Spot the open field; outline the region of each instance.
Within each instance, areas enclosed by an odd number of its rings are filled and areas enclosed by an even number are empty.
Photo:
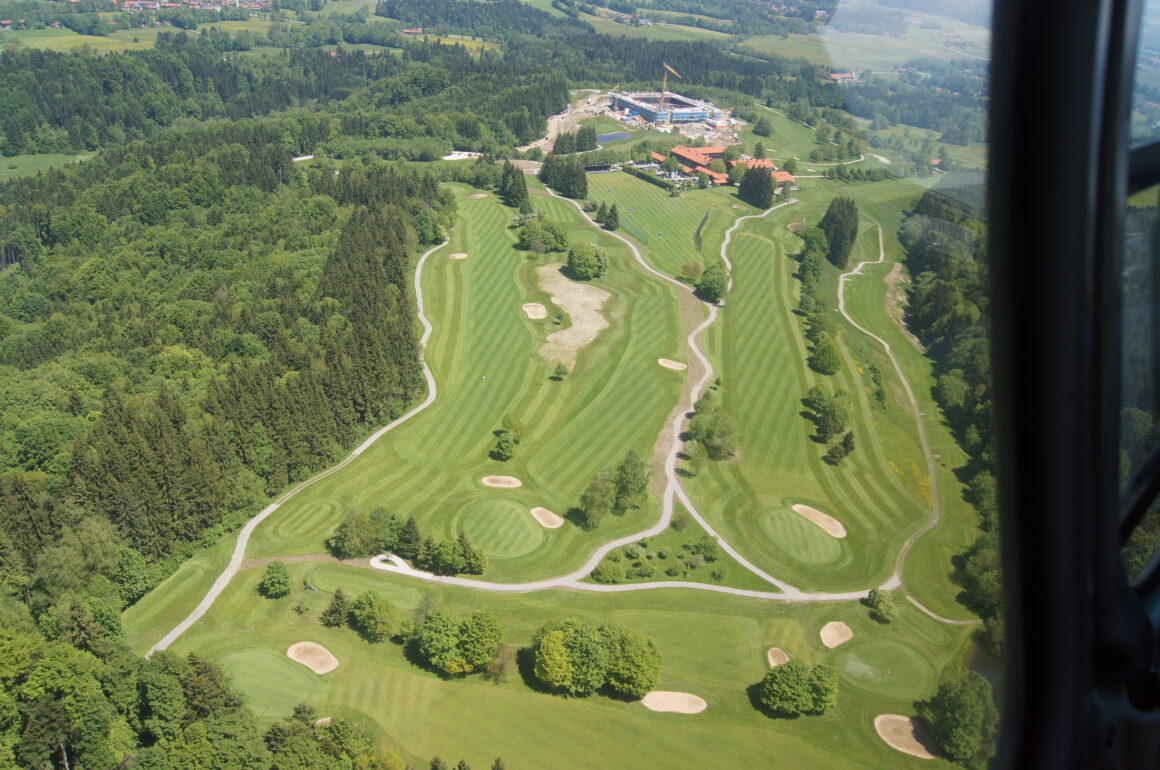
[[[47,29],[12,30],[0,33],[0,45],[15,44],[26,47],[63,51],[85,48],[99,53],[128,50],[142,50],[152,48],[160,28],[147,28],[124,30],[119,30],[106,36],[81,35],[69,29]]]
[[[0,157],[0,182],[16,177],[28,175],[54,168],[59,168],[72,163],[82,162],[94,156],[96,152],[89,152],[76,155],[60,154],[41,154]]]
[[[495,196],[467,201],[470,190],[461,187],[461,222],[446,247],[432,256],[424,272],[424,292],[434,331],[426,356],[439,385],[439,398],[428,411],[375,445],[351,465],[293,498],[257,530],[249,554],[255,557],[321,552],[327,535],[349,509],[381,506],[405,516],[414,515],[427,533],[450,538],[462,528],[495,548],[486,578],[502,581],[551,576],[577,565],[599,542],[639,529],[658,516],[655,501],[622,517],[610,517],[597,532],[586,533],[571,525],[551,531],[523,527],[518,538],[543,538],[538,543],[503,544],[503,532],[517,536],[512,512],[536,506],[567,513],[595,472],[618,462],[630,448],[650,458],[653,443],[681,388],[681,377],[656,365],[656,358],[683,353],[678,316],[671,290],[652,277],[645,278],[620,243],[583,224],[573,209],[558,200],[536,197],[536,205],[567,227],[571,239],[596,241],[608,248],[613,264],[606,277],[593,283],[613,294],[602,310],[611,323],[592,344],[580,350],[577,367],[563,382],[555,381],[537,353],[545,335],[558,329],[550,319],[530,320],[520,308],[526,301],[542,302],[553,314],[557,308],[537,287],[531,273],[536,264],[560,260],[560,255],[546,255],[539,261],[513,247],[515,234],[506,227],[511,212]],[[488,457],[504,414],[511,412],[526,428],[515,459],[502,464]],[[524,482],[520,489],[502,490],[485,488],[478,479],[490,474],[515,476]],[[457,262],[445,258],[455,252],[467,252],[471,258]]]
[[[560,592],[517,596],[481,595],[472,591],[425,584],[360,569],[327,564],[290,565],[294,586],[306,578],[319,592],[299,590],[278,601],[261,600],[254,590],[261,570],[243,571],[211,611],[173,650],[179,655],[193,649],[221,664],[247,694],[260,719],[273,722],[304,698],[322,715],[343,716],[372,725],[382,742],[399,749],[410,762],[425,764],[435,753],[485,768],[498,755],[511,767],[591,768],[624,766],[626,750],[633,768],[671,768],[674,755],[692,767],[756,766],[759,757],[786,756],[799,768],[932,767],[889,749],[874,733],[873,718],[885,711],[913,714],[913,699],[931,694],[940,671],[964,649],[966,631],[943,626],[907,606],[900,607],[900,619],[888,627],[874,624],[859,605],[788,606],[677,590],[605,596]],[[569,699],[536,692],[526,684],[515,661],[495,683],[476,677],[446,680],[409,662],[398,645],[364,643],[349,629],[329,629],[318,624],[319,615],[339,586],[350,595],[372,588],[396,604],[406,618],[427,599],[460,613],[484,606],[496,607],[507,627],[507,642],[517,649],[527,646],[536,626],[574,614],[598,621],[620,622],[656,639],[665,663],[658,689],[695,693],[709,703],[701,715],[660,714],[603,696]],[[773,645],[808,663],[826,662],[836,667],[843,686],[838,707],[827,716],[774,721],[754,710],[745,691],[767,670],[766,650]],[[284,656],[287,645],[305,638],[323,645],[342,662],[333,672],[319,677]],[[832,652],[821,645],[817,630],[832,619],[846,622],[854,631],[854,639]],[[290,608],[300,601],[310,609],[300,618]],[[534,729],[511,729],[542,725],[552,733]]]
[[[832,66],[836,69],[863,71],[890,71],[910,60],[921,57],[929,57],[941,60],[969,58],[989,58],[989,29],[947,18],[907,10],[903,13],[910,27],[903,36],[877,35],[840,31],[826,26],[820,35],[790,34],[785,38],[773,35],[756,35],[742,39],[741,44],[758,52],[791,58],[802,57],[814,63]]]
[[[369,12],[373,14],[376,4],[375,0],[332,0],[321,7],[323,8],[319,11],[310,13],[316,13],[320,15],[335,14],[352,14],[357,13],[360,9],[365,7]]]
[[[641,27],[625,25],[611,20],[580,12],[580,19],[590,24],[598,32],[603,34],[671,41],[708,41],[713,42],[728,41],[732,36],[726,33],[683,25],[664,23],[657,23],[651,26]]]

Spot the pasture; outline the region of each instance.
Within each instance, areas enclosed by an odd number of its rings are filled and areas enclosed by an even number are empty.
[[[370,725],[381,741],[421,767],[435,755],[485,768],[499,755],[511,767],[581,768],[631,766],[645,768],[671,767],[674,755],[695,767],[754,767],[761,757],[792,756],[794,768],[924,767],[887,747],[874,735],[873,718],[883,712],[913,713],[913,699],[931,694],[938,675],[967,645],[965,630],[945,627],[904,605],[896,623],[883,627],[867,619],[865,608],[855,604],[786,605],[680,590],[594,595],[560,591],[521,595],[495,595],[417,582],[364,569],[328,564],[291,564],[293,584],[308,580],[319,592],[295,589],[289,597],[272,601],[259,598],[255,590],[261,570],[243,571],[207,616],[174,646],[177,655],[194,650],[221,664],[248,696],[261,720],[274,721],[305,699],[322,715],[343,716]],[[566,698],[538,692],[525,682],[524,649],[538,625],[573,615],[626,625],[656,639],[665,663],[658,688],[695,693],[708,700],[708,709],[700,715],[655,714],[637,704],[604,697]],[[340,586],[348,595],[374,589],[397,605],[401,619],[432,603],[463,614],[483,606],[495,607],[507,627],[508,648],[497,676],[445,679],[411,662],[397,644],[366,644],[350,630],[323,628],[317,618]],[[753,708],[746,690],[765,674],[767,648],[777,646],[807,663],[829,663],[839,672],[842,690],[837,708],[825,717],[769,719]],[[334,671],[319,677],[284,657],[287,646],[304,639],[321,643],[341,661]],[[853,628],[854,639],[833,651],[820,644],[818,629],[837,618]],[[301,601],[309,610],[300,617],[290,609]]]
[[[669,23],[659,22],[649,26],[633,26],[581,12],[578,18],[588,23],[599,33],[611,35],[669,41],[712,42],[721,43],[728,42],[733,36],[727,33],[695,27]]]

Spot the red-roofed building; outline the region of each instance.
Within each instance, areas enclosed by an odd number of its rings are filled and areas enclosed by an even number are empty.
[[[715,172],[704,166],[699,166],[694,170],[697,172],[706,174],[714,184],[720,186],[729,184],[729,178],[727,174]]]
[[[654,160],[660,163],[662,163],[666,160],[666,156],[660,153],[654,151],[650,154]]]
[[[749,168],[756,168],[767,169],[774,172],[778,167],[774,164],[773,159],[765,158],[763,159],[754,159],[733,161],[729,162],[729,167],[732,168],[739,164],[744,164]]]
[[[783,184],[788,183],[793,184],[797,181],[792,173],[785,171],[774,171],[772,175],[776,183]]]
[[[723,157],[727,148],[723,146],[713,146],[696,148],[679,145],[672,149],[672,154],[685,163],[694,167],[699,166],[708,166],[712,161]]]
[[[831,73],[829,76],[833,81],[841,83],[855,82],[858,78],[857,73],[851,73]]]

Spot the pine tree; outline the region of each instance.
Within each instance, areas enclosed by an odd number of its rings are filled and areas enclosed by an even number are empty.
[[[595,216],[596,221],[600,223],[604,223],[608,216],[609,211],[606,202],[601,202]]]
[[[618,230],[619,226],[619,216],[617,206],[615,203],[609,208],[607,215],[603,221],[605,228],[610,231]]]
[[[837,197],[831,203],[818,226],[826,233],[829,246],[827,258],[830,262],[841,269],[848,267],[848,260],[857,236],[858,220],[858,213],[855,201],[848,197]]]
[[[328,606],[320,616],[320,621],[324,626],[331,627],[341,627],[347,625],[350,615],[350,602],[341,588],[337,589]]]
[[[401,557],[409,561],[413,561],[418,558],[422,537],[420,530],[414,516],[409,517],[400,534],[397,550],[397,554]]]
[[[772,205],[774,188],[773,178],[768,169],[754,168],[749,168],[742,178],[738,190],[738,194],[742,199],[760,209],[767,209]]]

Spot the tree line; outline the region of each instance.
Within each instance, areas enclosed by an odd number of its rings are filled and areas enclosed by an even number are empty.
[[[414,516],[405,519],[378,506],[368,513],[358,510],[350,510],[334,532],[326,541],[326,546],[337,558],[359,558],[391,553],[407,560],[417,567],[440,575],[471,574],[482,574],[487,566],[487,555],[482,549],[474,547],[464,531],[455,538],[437,540],[431,535],[424,536]]]

